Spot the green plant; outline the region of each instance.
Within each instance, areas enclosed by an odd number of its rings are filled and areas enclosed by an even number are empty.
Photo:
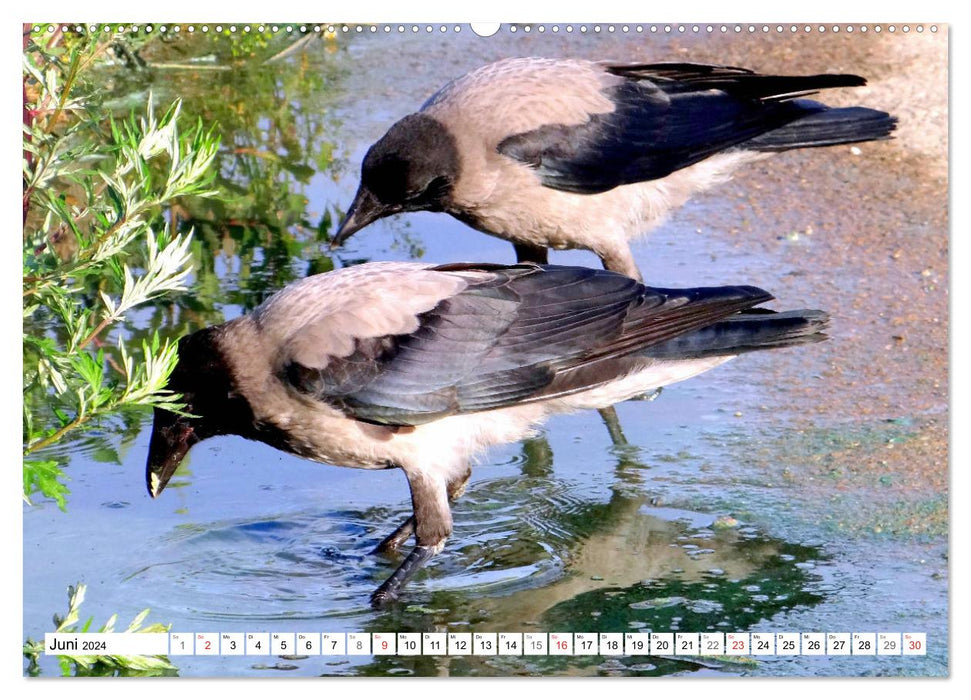
[[[163,656],[127,655],[96,655],[58,654],[62,675],[162,675],[174,672],[176,668]],[[62,617],[54,614],[55,633],[85,633],[91,631],[92,617],[79,627],[80,607],[85,598],[86,587],[82,584],[68,587],[69,606],[67,614]],[[135,617],[123,632],[130,633],[168,633],[169,626],[155,623],[142,628],[142,624],[150,611],[145,609]],[[39,672],[39,658],[44,650],[44,643],[34,641],[28,638],[23,646],[23,654],[28,660],[28,672],[33,675]],[[113,615],[97,632],[114,633],[117,615]]]
[[[180,102],[176,102],[159,117],[149,94],[144,114],[116,121],[100,103],[98,90],[85,80],[85,70],[105,51],[106,41],[95,37],[74,37],[68,46],[37,43],[25,32],[23,177],[24,185],[23,282],[24,355],[23,499],[38,491],[65,508],[67,492],[62,467],[66,458],[54,449],[67,435],[131,406],[159,406],[178,410],[177,398],[163,389],[177,359],[175,346],[155,335],[135,347],[126,346],[123,322],[136,306],[184,288],[191,267],[188,249],[192,232],[178,233],[174,215],[167,223],[163,214],[184,196],[212,196],[213,163],[220,143],[217,136],[198,121],[187,130],[180,129]]]

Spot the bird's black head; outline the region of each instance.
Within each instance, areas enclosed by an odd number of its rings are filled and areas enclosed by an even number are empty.
[[[460,158],[455,139],[445,126],[427,115],[416,113],[408,116],[398,122],[377,142],[370,148],[363,161],[361,183],[354,200],[332,242],[332,248],[340,245],[354,233],[377,219],[397,213],[415,211],[445,211],[450,201],[453,188],[460,172]]]
[[[219,345],[221,326],[216,326],[198,331],[179,340],[179,360],[169,379],[167,389],[181,396],[180,403],[184,404],[183,415],[161,408],[156,408],[146,467],[146,479],[149,493],[153,498],[159,495],[175,472],[191,447],[195,444],[210,437],[227,434],[246,434],[253,421],[252,412],[246,399],[236,391],[231,370]]]

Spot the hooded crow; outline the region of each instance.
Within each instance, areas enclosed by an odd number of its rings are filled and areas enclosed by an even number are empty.
[[[334,465],[371,469],[402,468],[412,495],[413,515],[379,546],[394,549],[414,534],[417,543],[398,568],[371,596],[376,607],[396,599],[404,583],[443,546],[452,529],[450,502],[463,492],[474,456],[490,446],[520,440],[551,414],[609,406],[656,387],[687,379],[748,351],[821,341],[829,317],[821,311],[802,310],[778,313],[755,307],[773,297],[759,288],[744,286],[656,290],[613,272],[574,267],[470,264],[369,263],[303,279],[286,287],[248,315],[188,335],[179,342],[179,359],[168,385],[184,402],[184,414],[156,408],[145,475],[151,497],[159,496],[192,445],[215,435],[236,434],[305,458]]]
[[[416,112],[399,121],[365,154],[360,187],[331,245],[336,246],[374,220],[396,213],[423,210],[446,212],[481,231],[513,242],[520,262],[546,263],[549,247],[589,249],[600,257],[605,268],[640,280],[628,241],[650,229],[693,194],[728,179],[737,167],[778,151],[889,138],[897,120],[886,113],[862,107],[834,108],[801,97],[822,89],[866,85],[865,79],[854,75],[827,74],[803,76],[762,75],[741,68],[684,63],[624,64],[518,57],[489,64],[445,85]]]

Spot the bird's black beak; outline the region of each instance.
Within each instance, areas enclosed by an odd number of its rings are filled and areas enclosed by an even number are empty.
[[[190,418],[172,413],[163,409],[156,408],[146,467],[146,483],[149,494],[153,499],[158,497],[178,468],[190,448],[200,440]]]
[[[395,207],[381,203],[373,193],[362,184],[359,189],[344,219],[330,243],[331,250],[335,249],[341,245],[356,232],[375,221],[398,211]]]

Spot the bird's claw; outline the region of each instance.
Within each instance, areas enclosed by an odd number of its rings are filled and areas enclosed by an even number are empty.
[[[655,400],[660,397],[663,391],[663,387],[658,387],[652,392],[646,392],[631,398],[632,401],[646,401],[650,402]]]
[[[389,590],[383,590],[380,588],[371,595],[370,600],[371,607],[376,610],[385,608],[397,601],[398,597],[397,593]]]

